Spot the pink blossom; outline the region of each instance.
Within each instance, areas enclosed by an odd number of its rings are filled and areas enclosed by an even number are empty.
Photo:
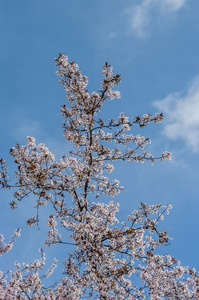
[[[130,213],[126,221],[121,222],[116,215],[119,210],[119,203],[112,201],[103,203],[102,199],[117,196],[123,189],[118,179],[110,180],[106,175],[114,171],[114,161],[142,162],[148,161],[152,163],[158,160],[171,159],[171,153],[166,151],[156,157],[144,150],[151,143],[150,139],[139,134],[135,135],[131,133],[127,135],[125,131],[131,131],[137,124],[143,131],[149,122],[160,123],[164,115],[160,114],[151,115],[147,114],[130,118],[122,112],[116,120],[103,120],[100,112],[105,101],[120,97],[120,93],[114,90],[121,80],[120,75],[113,73],[113,68],[107,63],[103,66],[101,87],[97,92],[89,93],[87,89],[88,78],[81,73],[77,64],[68,61],[68,57],[61,54],[56,60],[60,82],[64,87],[69,105],[63,105],[60,110],[64,120],[63,127],[63,137],[74,145],[74,149],[56,161],[52,152],[43,144],[37,145],[34,137],[27,137],[26,145],[22,146],[18,144],[9,151],[17,166],[14,182],[9,182],[5,160],[0,159],[0,183],[3,188],[14,189],[14,199],[10,204],[13,209],[30,194],[35,201],[34,206],[36,210],[35,216],[28,216],[27,226],[39,225],[40,219],[40,209],[51,206],[52,212],[46,221],[48,228],[47,237],[44,241],[44,246],[69,245],[73,247],[71,251],[64,260],[63,275],[60,281],[49,287],[44,284],[47,278],[52,275],[57,265],[57,258],[45,271],[45,255],[40,248],[40,258],[30,263],[22,263],[15,262],[15,269],[5,274],[0,271],[0,299],[43,299],[52,300],[59,299],[74,300],[86,298],[105,299],[153,299],[199,299],[199,275],[196,270],[183,267],[177,259],[167,254],[158,254],[158,249],[161,245],[161,253],[163,253],[162,245],[169,245],[171,238],[163,229],[159,230],[159,224],[170,211],[172,205],[163,205],[159,203],[152,205],[141,203],[138,209]],[[12,249],[16,238],[20,237],[20,230],[16,229],[9,242],[5,243],[3,235],[0,235],[0,256]]]

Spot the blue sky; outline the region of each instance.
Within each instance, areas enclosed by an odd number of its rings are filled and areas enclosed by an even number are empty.
[[[161,226],[174,238],[170,247],[163,250],[180,259],[183,265],[188,265],[199,270],[199,244],[198,240],[199,232],[199,70],[199,25],[198,20],[199,2],[192,0],[143,0],[135,1],[101,0],[97,1],[85,0],[66,0],[20,1],[8,0],[0,2],[0,99],[1,103],[0,118],[0,156],[7,159],[11,173],[13,169],[8,152],[16,143],[24,144],[27,136],[34,136],[37,142],[44,142],[58,158],[70,148],[62,136],[60,106],[66,101],[63,89],[57,84],[56,67],[53,59],[61,52],[69,56],[70,60],[78,63],[83,73],[89,77],[89,91],[98,89],[101,79],[101,68],[105,61],[113,65],[115,72],[121,74],[122,82],[118,88],[121,92],[123,98],[106,104],[103,113],[105,117],[112,117],[124,112],[131,116],[147,113],[164,112],[164,123],[134,130],[152,138],[152,143],[148,150],[156,155],[166,150],[172,152],[172,161],[158,162],[153,165],[147,164],[117,164],[114,175],[125,187],[125,191],[115,200],[120,201],[120,219],[124,220],[129,212],[137,208],[140,202],[153,203],[172,204],[173,208],[170,216],[166,217]],[[24,227],[27,218],[34,214],[30,198],[22,203],[17,210],[11,211],[8,204],[12,198],[12,192],[1,191],[0,227],[7,240],[15,228],[22,227],[22,235],[11,252],[2,257],[0,261],[0,268],[5,270],[12,267],[14,261],[31,261],[39,256],[37,250],[42,245],[43,231]],[[53,247],[46,253],[50,264],[54,256],[66,256],[66,249]],[[49,212],[42,211],[43,219],[48,216]],[[47,227],[44,222],[43,229]]]

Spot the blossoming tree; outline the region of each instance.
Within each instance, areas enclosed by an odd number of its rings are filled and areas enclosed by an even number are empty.
[[[170,152],[164,152],[158,158],[145,151],[145,147],[151,141],[143,136],[130,134],[133,126],[145,127],[150,122],[159,123],[164,118],[162,114],[138,116],[130,119],[122,112],[116,120],[111,119],[105,122],[98,116],[105,101],[120,97],[120,93],[113,88],[121,81],[120,75],[114,75],[111,67],[107,62],[103,67],[103,79],[101,83],[101,89],[90,94],[86,88],[88,83],[87,77],[83,76],[74,62],[69,63],[67,57],[61,54],[56,60],[60,82],[64,87],[70,106],[64,105],[60,108],[64,119],[63,127],[65,139],[73,143],[74,149],[56,162],[54,156],[44,144],[36,145],[34,137],[27,137],[27,142],[25,146],[16,145],[9,151],[17,167],[14,183],[9,180],[5,161],[1,159],[0,185],[5,189],[14,188],[14,200],[10,202],[11,208],[16,209],[18,202],[33,194],[35,200],[36,214],[28,217],[27,226],[39,225],[40,208],[48,204],[52,206],[54,213],[50,215],[47,221],[49,228],[48,235],[43,245],[50,246],[58,244],[73,245],[70,253],[65,256],[62,280],[49,289],[42,282],[43,277],[48,277],[53,273],[57,260],[53,262],[47,272],[42,273],[46,260],[41,249],[41,258],[29,264],[25,263],[15,263],[14,271],[6,273],[0,272],[0,299],[90,299],[199,299],[199,274],[193,269],[181,266],[179,261],[167,254],[159,256],[157,248],[161,245],[168,244],[170,238],[165,231],[159,231],[158,224],[164,214],[168,214],[171,206],[141,204],[138,210],[132,212],[127,218],[126,222],[119,222],[116,216],[119,204],[112,201],[103,203],[100,196],[113,197],[123,189],[118,180],[110,181],[106,174],[112,172],[114,168],[113,162],[118,160],[136,162],[148,161],[153,163],[157,160],[170,159]],[[0,256],[11,249],[16,238],[20,236],[20,230],[16,229],[9,243],[4,243],[4,237],[0,235]],[[125,146],[121,152],[119,145]]]

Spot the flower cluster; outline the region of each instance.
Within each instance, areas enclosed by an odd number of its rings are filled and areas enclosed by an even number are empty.
[[[4,242],[4,237],[1,233],[0,236],[0,256],[1,256],[5,253],[9,252],[12,248],[16,239],[16,238],[20,237],[20,235],[21,229],[19,228],[17,229],[15,229],[13,235],[11,237],[9,242],[7,243]]]
[[[48,237],[44,241],[44,246],[50,246],[58,244],[67,245],[72,245],[73,249],[66,257],[64,261],[63,276],[59,282],[50,287],[46,288],[41,278],[47,278],[53,273],[57,263],[56,258],[47,271],[44,271],[45,257],[42,250],[41,259],[29,264],[15,264],[15,270],[6,274],[0,273],[0,299],[63,299],[74,300],[86,298],[105,299],[145,299],[149,296],[151,300],[162,299],[199,299],[199,274],[193,269],[181,266],[180,262],[169,254],[158,255],[158,247],[162,245],[169,245],[170,238],[166,231],[159,230],[158,224],[171,209],[170,205],[163,206],[159,203],[155,205],[149,205],[141,203],[139,209],[132,212],[127,218],[127,222],[120,222],[116,216],[119,209],[119,204],[112,201],[103,204],[100,197],[113,197],[119,194],[123,189],[118,180],[110,180],[107,174],[114,172],[114,161],[118,160],[142,163],[146,161],[153,163],[157,160],[171,159],[171,153],[167,151],[155,157],[144,150],[151,142],[149,138],[129,132],[137,125],[142,129],[149,123],[159,123],[164,118],[162,114],[151,115],[147,114],[130,118],[122,112],[116,120],[111,119],[104,121],[98,115],[105,101],[120,97],[120,93],[113,88],[121,81],[120,75],[114,75],[112,67],[107,63],[103,66],[103,79],[99,90],[90,94],[87,89],[88,81],[87,77],[82,75],[77,64],[70,62],[65,55],[60,54],[55,60],[58,67],[57,73],[60,78],[60,82],[64,87],[69,104],[61,106],[61,112],[64,119],[63,128],[63,137],[74,145],[74,151],[70,152],[57,161],[49,149],[43,144],[37,145],[34,137],[27,137],[26,145],[22,146],[18,144],[9,151],[16,165],[15,182],[11,183],[8,179],[5,161],[1,158],[0,183],[3,188],[14,188],[14,200],[9,203],[13,209],[17,207],[18,202],[29,196],[34,195],[36,212],[35,216],[28,216],[27,226],[40,225],[40,208],[50,204],[53,211],[47,219],[48,231]],[[3,241],[3,236],[0,236],[0,255],[10,250],[15,239],[20,234],[18,229],[7,245]]]

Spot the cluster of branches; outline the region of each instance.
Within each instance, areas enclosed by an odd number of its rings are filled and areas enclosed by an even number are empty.
[[[112,201],[105,203],[99,200],[102,195],[113,197],[121,192],[123,188],[117,180],[110,181],[106,175],[114,170],[114,161],[120,160],[124,161],[139,162],[170,159],[170,152],[165,152],[156,157],[145,151],[145,146],[150,143],[150,139],[143,136],[130,134],[132,127],[137,125],[142,128],[151,122],[158,123],[162,121],[163,115],[158,113],[153,116],[149,114],[130,118],[122,112],[116,120],[111,119],[106,122],[98,117],[102,106],[106,101],[121,97],[120,93],[113,88],[121,81],[120,75],[114,75],[111,67],[107,62],[103,67],[103,79],[101,83],[101,89],[90,94],[86,88],[88,83],[87,77],[83,76],[74,62],[69,63],[67,57],[61,54],[55,60],[58,67],[57,73],[60,78],[60,84],[64,86],[70,106],[62,105],[61,110],[64,120],[63,127],[65,139],[72,143],[75,150],[70,152],[56,162],[54,156],[44,144],[36,145],[34,137],[28,137],[26,145],[22,146],[17,145],[9,151],[17,167],[15,174],[15,183],[9,180],[5,161],[1,159],[0,185],[5,189],[14,189],[14,199],[10,203],[11,208],[15,209],[20,201],[29,196],[34,195],[36,211],[35,216],[29,216],[27,226],[39,225],[40,208],[48,204],[52,206],[54,213],[50,215],[47,221],[49,228],[48,235],[43,245],[50,246],[60,244],[66,245],[72,244],[74,249],[70,254],[66,253],[62,280],[49,289],[43,285],[42,278],[51,276],[56,266],[56,259],[45,274],[40,274],[45,264],[45,257],[42,250],[41,258],[30,264],[15,264],[15,269],[5,274],[0,273],[0,299],[64,299],[73,300],[89,298],[96,299],[144,299],[149,296],[151,300],[160,299],[199,299],[199,274],[193,269],[181,266],[179,261],[167,254],[158,256],[157,247],[161,245],[168,245],[170,238],[165,231],[159,231],[158,224],[171,209],[171,205],[162,206],[161,204],[149,205],[141,203],[139,209],[131,213],[125,222],[121,222],[115,217],[119,209],[119,204]],[[21,234],[18,228],[8,244],[3,242],[3,236],[0,236],[0,255],[10,251],[15,240]],[[69,231],[70,238],[66,239]],[[122,145],[124,150],[120,151]]]

